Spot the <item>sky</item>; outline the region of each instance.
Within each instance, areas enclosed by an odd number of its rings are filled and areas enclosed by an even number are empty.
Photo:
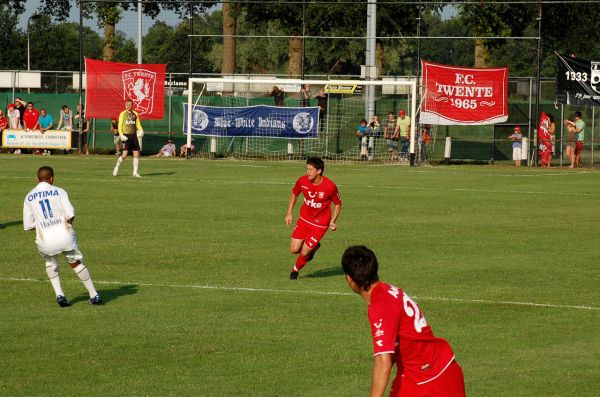
[[[118,31],[122,31],[130,38],[135,39],[137,36],[137,11],[126,11],[121,20],[116,27]],[[161,12],[161,14],[154,20],[142,14],[142,31],[144,36],[149,29],[157,20],[165,22],[170,25],[174,25],[179,23],[180,19],[175,13],[169,12]],[[27,0],[26,10],[21,16],[19,26],[25,31],[28,18],[40,7],[40,0]],[[68,21],[79,23],[79,8],[74,0]],[[97,18],[84,20],[84,25],[89,27],[100,33],[101,31],[97,24]]]
[[[124,32],[126,36],[135,40],[137,39],[137,12],[133,11],[124,12],[121,22],[116,25],[117,30]],[[159,16],[154,20],[144,15],[142,17],[142,34],[145,35],[153,24],[157,21],[162,21],[172,26],[178,24],[180,20],[178,16],[172,12],[162,11]],[[27,10],[21,15],[20,26],[25,31],[28,18],[37,10],[40,5],[40,0],[27,0]],[[67,21],[79,23],[79,8],[74,0],[71,13]],[[456,8],[449,6],[442,11],[442,18],[449,19],[456,15]],[[84,24],[100,33],[101,31],[97,24],[97,18],[90,20],[84,20]]]

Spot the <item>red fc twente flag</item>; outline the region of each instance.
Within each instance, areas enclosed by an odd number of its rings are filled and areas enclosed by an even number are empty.
[[[552,143],[551,141],[552,137],[550,133],[550,119],[546,113],[542,112],[538,129],[539,155],[541,159],[542,166],[546,166],[550,163],[552,152]]]
[[[505,122],[508,117],[508,68],[474,68],[460,67],[438,64],[422,61],[422,97],[421,123],[443,125],[481,125]]]
[[[165,92],[164,87],[166,64],[136,64],[109,62],[90,59],[86,59],[86,117],[91,118],[107,118],[116,117],[124,108],[124,100],[131,99],[134,103],[134,109],[145,119],[162,119],[164,111],[164,100]]]

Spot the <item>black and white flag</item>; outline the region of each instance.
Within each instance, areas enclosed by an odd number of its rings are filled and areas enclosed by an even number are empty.
[[[600,106],[600,62],[586,60],[579,58],[567,57],[557,54],[558,60],[557,64],[556,87],[556,98],[558,103],[573,105]]]

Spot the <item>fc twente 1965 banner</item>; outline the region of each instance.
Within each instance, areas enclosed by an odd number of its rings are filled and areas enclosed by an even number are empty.
[[[422,61],[422,87],[423,92],[421,116],[420,121],[425,124],[448,125],[481,125],[505,122],[508,117],[508,68],[474,68],[460,67],[438,64]]]
[[[130,98],[133,102],[133,107],[143,119],[162,119],[164,112],[164,102],[165,91],[164,87],[166,64],[132,64],[86,59],[86,114],[88,118],[108,118],[117,117],[125,108],[124,102]]]
[[[600,105],[600,62],[590,61],[579,58],[567,57],[557,54],[556,97],[557,102],[562,104],[575,105],[596,106]]]
[[[197,135],[231,137],[261,137],[303,139],[318,138],[319,112],[319,107],[303,107],[293,108],[262,105],[242,107],[219,107],[194,105],[192,113],[192,134]],[[187,133],[187,104],[184,103],[184,118],[183,132]]]

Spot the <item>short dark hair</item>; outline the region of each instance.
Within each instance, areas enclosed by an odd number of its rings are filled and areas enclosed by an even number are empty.
[[[582,113],[580,111],[576,111],[575,114],[575,116],[580,118],[582,117]]]
[[[43,181],[48,180],[52,177],[54,177],[54,173],[52,168],[48,166],[43,166],[38,169],[37,177],[38,176],[38,181]]]
[[[346,249],[342,257],[341,263],[344,271],[356,283],[358,287],[366,291],[368,291],[371,286],[379,280],[378,275],[378,263],[374,252],[365,246],[351,246]]]
[[[306,163],[307,165],[311,165],[316,168],[314,169],[321,170],[321,176],[324,172],[324,170],[325,166],[323,160],[319,157],[311,157],[307,159]]]

